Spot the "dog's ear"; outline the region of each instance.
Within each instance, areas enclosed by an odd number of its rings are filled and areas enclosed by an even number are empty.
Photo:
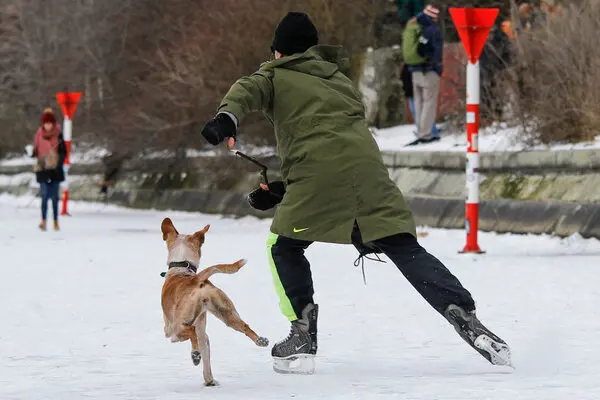
[[[200,246],[204,243],[205,239],[205,233],[209,230],[210,226],[211,225],[206,225],[203,229],[193,234],[193,238],[197,241]]]
[[[166,241],[169,235],[169,234],[173,234],[178,235],[179,233],[174,226],[170,218],[165,218],[162,222],[161,226],[161,230],[163,234],[163,240],[165,240]]]

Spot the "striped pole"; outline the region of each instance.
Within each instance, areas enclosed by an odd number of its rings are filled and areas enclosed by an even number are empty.
[[[479,151],[480,96],[480,75],[479,58],[486,42],[490,31],[499,13],[499,8],[458,8],[450,7],[449,11],[468,58],[466,84],[467,95],[466,120],[468,144],[466,158],[466,189],[467,193],[465,226],[466,230],[466,245],[460,253],[485,253],[480,248],[478,242],[479,202],[479,168],[480,164]]]
[[[467,111],[466,116],[467,138],[468,144],[466,158],[466,188],[467,192],[466,207],[466,244],[461,253],[483,253],[478,244],[479,197],[479,169],[480,161],[478,144],[480,115],[480,70],[479,61],[473,62],[469,61],[467,65]]]
[[[68,199],[69,195],[68,182],[68,173],[70,165],[71,144],[72,136],[72,120],[66,115],[64,116],[63,131],[63,137],[65,141],[67,151],[64,163],[64,171],[65,179],[62,185],[63,187],[62,206],[61,215],[65,215],[70,216],[68,212]]]
[[[55,95],[60,105],[64,115],[63,136],[66,146],[66,155],[63,168],[64,168],[65,179],[62,185],[63,187],[62,206],[61,215],[70,215],[68,211],[69,188],[68,187],[68,174],[70,166],[71,145],[72,137],[72,120],[78,103],[82,94],[81,92],[68,92],[65,88],[65,91]]]

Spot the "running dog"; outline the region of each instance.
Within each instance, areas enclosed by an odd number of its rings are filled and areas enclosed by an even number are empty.
[[[209,339],[206,332],[207,311],[211,313],[229,327],[246,335],[258,346],[265,347],[269,344],[268,339],[259,336],[241,319],[232,302],[225,293],[210,282],[209,277],[216,273],[234,274],[247,262],[243,259],[231,264],[214,265],[197,272],[201,254],[201,248],[205,240],[205,235],[210,226],[206,225],[203,229],[190,235],[178,233],[170,218],[165,218],[161,225],[162,234],[168,250],[168,269],[162,289],[161,301],[165,326],[164,330],[165,336],[173,342],[191,341],[192,350],[191,355],[194,366],[203,361],[203,375],[206,387],[216,385],[211,369]]]

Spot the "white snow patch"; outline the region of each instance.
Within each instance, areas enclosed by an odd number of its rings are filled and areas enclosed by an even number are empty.
[[[70,158],[71,164],[92,164],[101,162],[103,158],[110,153],[107,149],[94,147],[90,148],[86,146],[86,150],[79,150],[74,145]],[[253,156],[271,156],[275,154],[274,148],[267,146],[239,145],[235,148],[247,154]],[[33,166],[36,160],[23,154],[22,156],[9,158],[0,160],[0,166],[14,166],[29,165]],[[204,150],[186,149],[186,157],[206,157],[215,156],[223,151],[215,150]],[[166,159],[174,156],[174,152],[166,150],[165,151],[153,152],[148,153],[142,156],[135,156],[139,159]]]
[[[465,152],[467,147],[466,132],[450,131],[442,131],[440,141],[424,145],[406,147],[404,146],[416,138],[414,125],[400,125],[391,128],[379,129],[372,126],[371,130],[381,151],[389,152],[400,151],[448,151]],[[548,146],[543,145],[527,146],[520,128],[516,127],[508,127],[504,124],[495,124],[494,126],[481,129],[479,135],[479,152],[514,152],[538,150],[548,150],[552,151],[590,149],[600,149],[600,135],[596,136],[594,141],[571,144],[555,144]],[[102,158],[109,154],[108,150],[104,148],[84,146],[85,150],[79,150],[74,143],[71,159],[71,164],[88,164],[101,162]],[[235,148],[251,156],[271,156],[276,155],[276,150],[268,146],[257,146],[238,143]],[[34,165],[35,160],[30,157],[25,155],[1,160],[0,166],[7,166]],[[214,156],[224,153],[222,149],[197,150],[193,149],[186,149],[186,157],[207,157]],[[360,83],[367,110],[371,110],[371,106],[377,96],[365,83]],[[148,153],[137,158],[143,159],[167,159],[175,154],[170,151],[162,151]]]
[[[430,151],[465,152],[467,148],[467,139],[466,132],[441,131],[441,141],[415,146],[405,147],[405,145],[413,141],[416,137],[414,133],[416,129],[414,125],[403,125],[390,128],[379,129],[371,128],[381,151]],[[586,142],[575,144],[556,144],[549,146],[540,145],[532,146],[526,146],[521,129],[516,127],[497,126],[480,129],[478,141],[480,152],[513,152],[537,150],[548,150],[553,151],[587,149],[600,149],[600,135],[592,142]]]
[[[35,165],[35,159],[25,155],[22,156],[5,159],[0,159],[0,165],[5,166],[12,166],[31,165],[31,166]]]
[[[109,153],[106,149],[97,147],[87,148],[84,150],[79,150],[74,143],[70,157],[70,162],[73,164],[90,164],[98,162]],[[35,159],[26,155],[15,157],[0,160],[0,166],[9,166],[34,165],[36,161]]]
[[[21,186],[29,183],[29,187],[38,187],[38,184],[36,180],[35,173],[31,172],[21,173],[12,175],[0,174],[0,187]],[[101,175],[69,175],[68,178],[69,184],[77,184],[87,182],[99,181],[102,177]]]
[[[32,172],[28,173],[22,173],[11,175],[0,175],[0,186],[20,186],[31,182],[32,180],[35,181],[35,174]]]

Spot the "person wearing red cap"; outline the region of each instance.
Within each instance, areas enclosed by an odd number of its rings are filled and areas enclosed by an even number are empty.
[[[36,180],[40,185],[41,197],[41,220],[39,227],[42,231],[46,231],[47,227],[47,210],[48,200],[52,201],[52,207],[54,223],[54,230],[59,231],[58,214],[59,188],[61,182],[65,180],[63,165],[66,155],[66,146],[61,131],[61,127],[57,122],[52,109],[48,108],[42,113],[41,124],[34,137],[33,150],[32,156],[38,159],[35,166]]]
[[[226,141],[230,148],[234,147],[240,122],[252,112],[262,111],[274,127],[281,167],[282,180],[263,184],[248,195],[249,204],[255,209],[266,210],[278,206],[267,242],[267,255],[281,310],[291,323],[289,335],[272,347],[273,369],[283,373],[314,373],[314,358],[317,352],[317,322],[319,309],[313,298],[314,290],[310,264],[304,253],[313,242],[353,244],[359,252],[359,260],[371,253],[386,254],[424,299],[451,323],[463,338],[493,364],[509,363],[509,349],[505,342],[482,325],[475,315],[475,303],[471,295],[445,266],[418,243],[414,218],[398,186],[391,180],[380,151],[368,127],[362,96],[347,75],[349,61],[341,46],[318,45],[318,30],[305,13],[292,12],[286,15],[276,28],[271,48],[275,59],[265,63],[253,74],[236,81],[222,100],[215,117],[204,126],[201,133],[205,140],[215,146]]]

